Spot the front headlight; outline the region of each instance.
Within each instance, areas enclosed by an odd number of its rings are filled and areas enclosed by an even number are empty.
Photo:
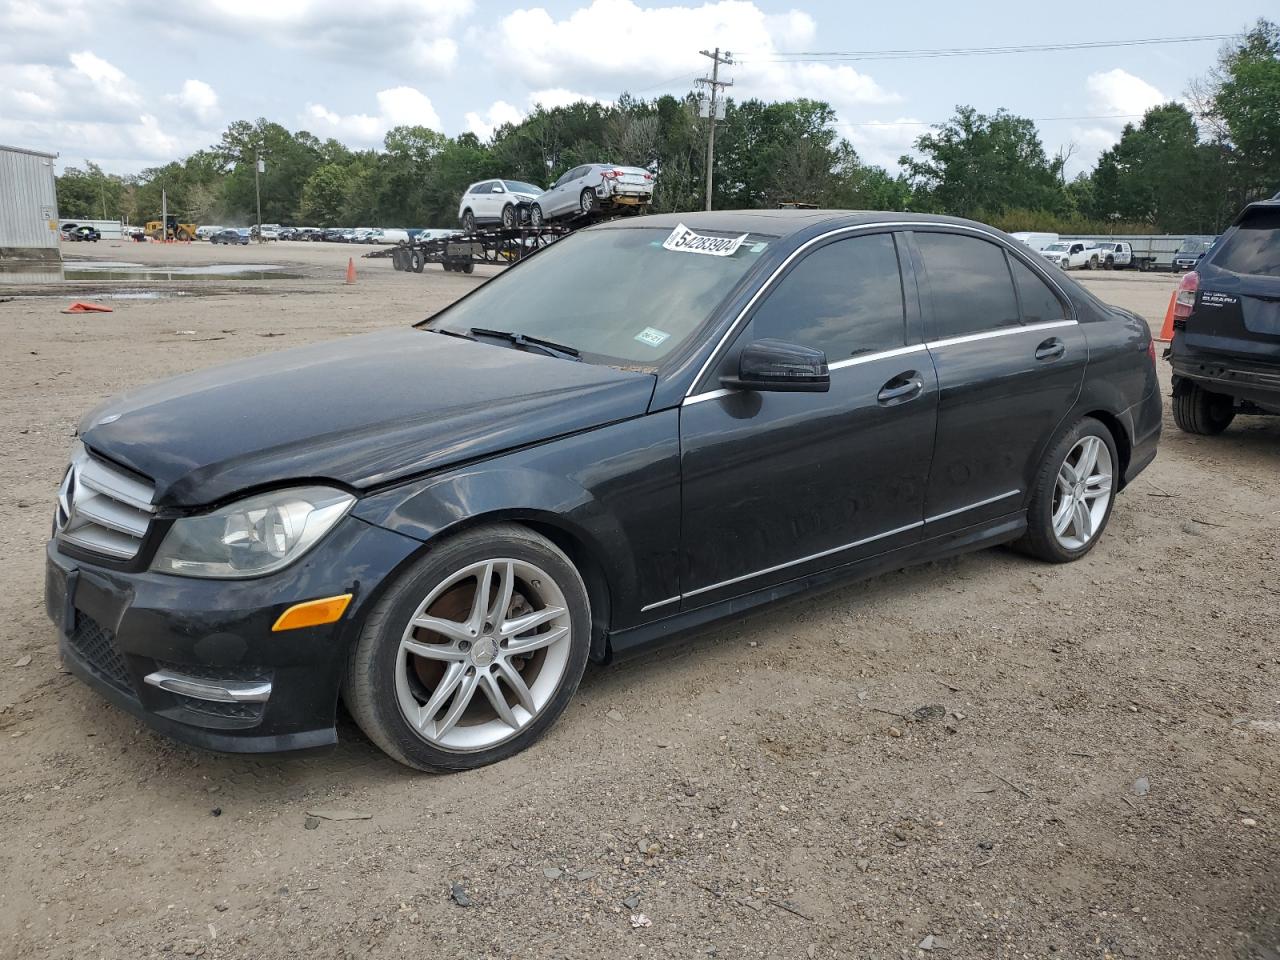
[[[206,514],[176,520],[165,537],[151,566],[158,572],[205,578],[245,578],[263,575],[283,568],[305,554],[346,514],[356,499],[349,494],[333,488],[315,486],[280,490],[253,496]]]

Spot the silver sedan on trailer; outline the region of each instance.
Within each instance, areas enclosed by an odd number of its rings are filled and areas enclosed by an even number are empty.
[[[570,169],[532,203],[530,210],[530,223],[537,228],[547,221],[570,218],[594,213],[602,209],[628,207],[640,212],[648,206],[652,199],[655,179],[653,174],[644,168],[619,166],[611,164],[587,164]]]

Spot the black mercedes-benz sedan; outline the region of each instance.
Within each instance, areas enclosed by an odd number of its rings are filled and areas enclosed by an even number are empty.
[[[785,210],[631,217],[570,234],[415,327],[273,353],[171,380],[113,399],[86,416],[61,489],[47,559],[46,599],[68,667],[112,702],[174,738],[223,751],[273,751],[332,744],[339,696],[368,736],[396,760],[427,771],[467,769],[506,758],[539,738],[566,707],[590,658],[601,662],[719,618],[830,583],[1007,542],[1051,563],[1079,559],[1099,542],[1118,492],[1154,458],[1162,418],[1151,336],[1141,318],[1107,306],[1019,243],[980,223],[921,215]]]

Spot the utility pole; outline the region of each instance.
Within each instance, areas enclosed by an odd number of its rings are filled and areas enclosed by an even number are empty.
[[[708,85],[710,89],[710,102],[707,115],[709,122],[706,169],[706,187],[705,210],[710,211],[712,206],[713,169],[716,120],[724,117],[724,108],[719,96],[720,90],[733,85],[733,81],[720,81],[717,76],[720,65],[732,65],[731,53],[726,50],[722,57],[719,46],[712,52],[701,50],[700,54],[712,60],[713,65],[711,78],[699,78],[696,82]]]
[[[262,235],[262,221],[260,187],[260,175],[264,169],[264,164],[260,148],[255,150],[255,193],[257,212],[257,223],[258,243],[264,242]]]

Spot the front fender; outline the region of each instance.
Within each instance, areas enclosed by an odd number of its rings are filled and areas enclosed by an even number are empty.
[[[600,428],[476,463],[454,468],[362,498],[353,512],[358,518],[424,542],[488,519],[523,519],[561,531],[602,575],[609,591],[610,629],[622,629],[654,618],[641,610],[642,606],[680,594],[677,555],[680,530],[678,412],[669,410]]]

